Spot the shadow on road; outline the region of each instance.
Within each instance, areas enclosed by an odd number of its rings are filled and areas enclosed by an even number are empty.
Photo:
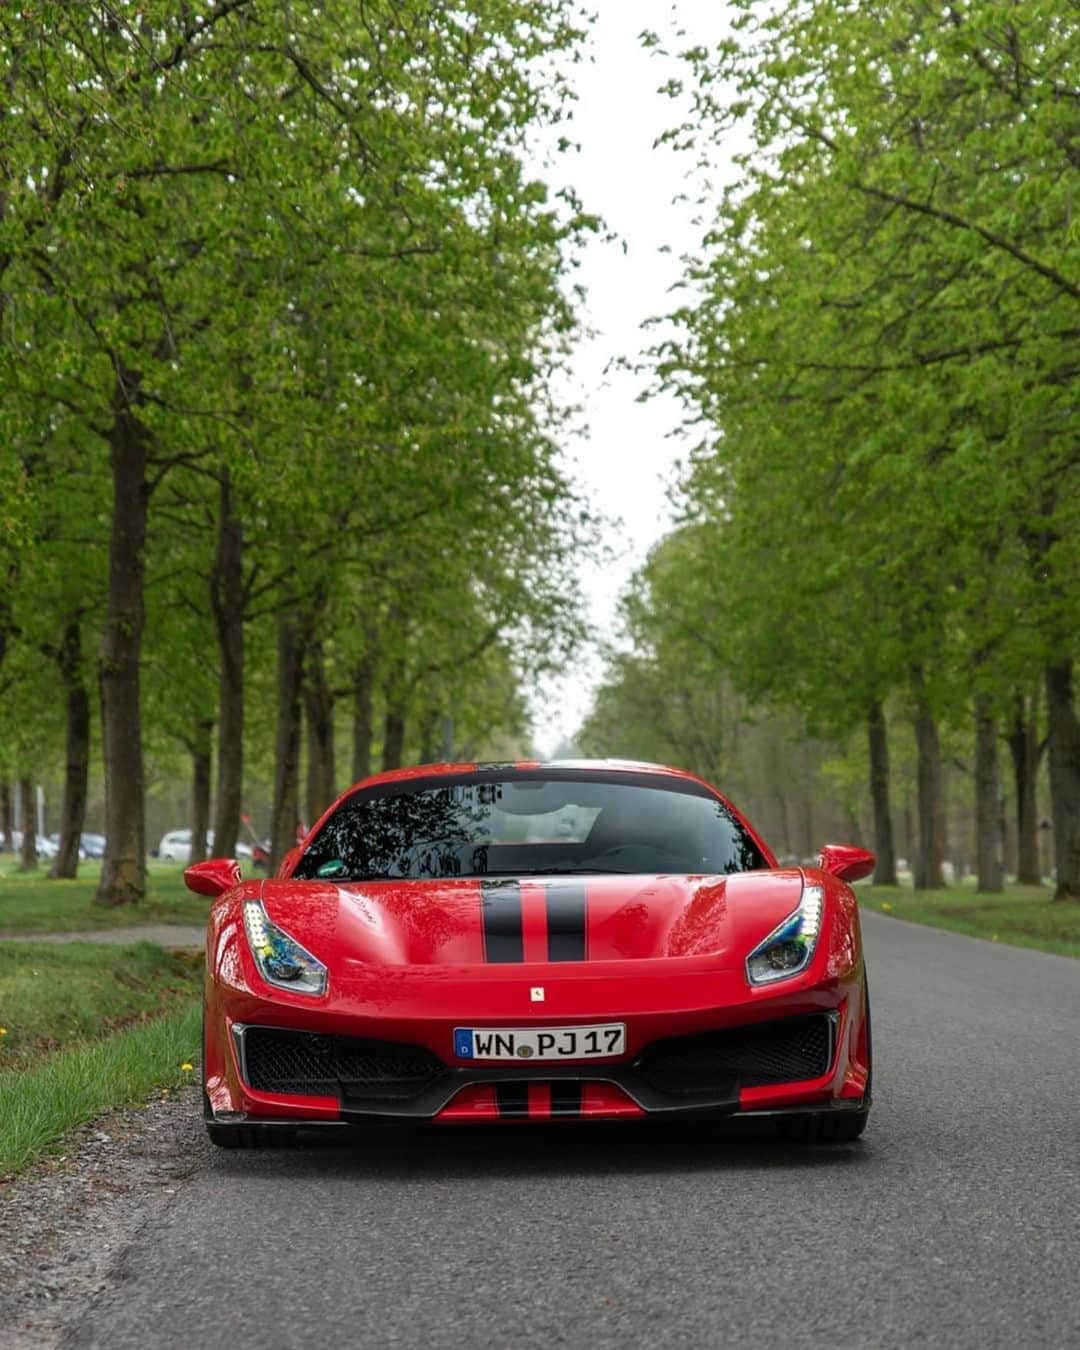
[[[213,1170],[226,1174],[318,1176],[348,1175],[470,1182],[486,1176],[591,1176],[730,1171],[747,1172],[833,1168],[847,1170],[869,1166],[874,1156],[871,1142],[840,1144],[795,1144],[777,1137],[769,1124],[732,1121],[711,1126],[521,1125],[454,1127],[402,1127],[327,1133],[308,1131],[292,1146],[247,1152],[214,1150]]]

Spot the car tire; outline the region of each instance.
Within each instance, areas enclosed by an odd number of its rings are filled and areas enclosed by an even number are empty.
[[[850,1110],[834,1110],[793,1115],[777,1121],[777,1132],[781,1137],[795,1141],[818,1142],[849,1142],[858,1139],[863,1133],[867,1125],[872,1098],[873,1061],[871,1007],[864,974],[864,993],[866,1015],[868,1074],[862,1108]]]
[[[834,1143],[854,1141],[862,1135],[869,1117],[869,1110],[855,1110],[806,1113],[784,1118],[777,1122],[777,1132],[780,1137],[795,1142],[813,1142]]]
[[[255,1149],[291,1146],[296,1140],[296,1130],[237,1125],[224,1125],[208,1122],[206,1126],[208,1136],[211,1143],[220,1148],[231,1149]]]

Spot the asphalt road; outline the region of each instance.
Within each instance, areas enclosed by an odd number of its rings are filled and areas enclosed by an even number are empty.
[[[866,920],[876,1040],[876,1104],[867,1133],[857,1145],[801,1147],[683,1132],[574,1128],[386,1136],[349,1148],[313,1145],[281,1153],[211,1153],[126,1255],[116,1284],[95,1299],[64,1345],[126,1347],[500,1346],[527,1347],[703,1346],[1020,1347],[1080,1345],[1080,964],[870,916]]]

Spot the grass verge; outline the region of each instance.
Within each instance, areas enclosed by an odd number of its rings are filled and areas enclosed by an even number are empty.
[[[55,1144],[66,1132],[109,1109],[144,1099],[158,1089],[176,1086],[192,1080],[200,1036],[200,1005],[192,1000],[184,1008],[78,1048],[61,1051],[33,1069],[0,1073],[0,1178],[11,1177]]]
[[[1037,949],[1080,959],[1080,903],[1052,901],[1052,888],[1011,886],[1000,894],[981,893],[962,885],[938,891],[920,891],[903,888],[858,886],[857,893],[862,906],[899,918],[1007,944]]]
[[[209,903],[206,898],[193,895],[184,888],[181,865],[174,863],[151,862],[148,866],[148,895],[140,905],[103,908],[91,903],[100,873],[100,863],[81,863],[79,877],[73,880],[51,880],[44,869],[29,873],[20,873],[9,856],[0,861],[0,933],[23,933],[91,930],[147,923],[205,924]]]
[[[202,976],[202,956],[168,952],[151,943],[142,942],[121,947],[74,943],[0,943],[0,1071],[28,1068],[48,1055],[106,1035],[127,1026],[180,1008],[198,994]]]

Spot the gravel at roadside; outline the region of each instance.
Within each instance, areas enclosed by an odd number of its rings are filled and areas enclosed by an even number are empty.
[[[123,1277],[126,1263],[135,1261],[141,1234],[167,1210],[181,1185],[205,1162],[208,1146],[202,1126],[197,1087],[193,1086],[163,1094],[146,1106],[111,1112],[70,1134],[60,1154],[44,1160],[20,1178],[0,1185],[0,1338],[5,1350],[37,1350],[58,1345],[68,1324],[83,1313],[92,1297]]]

